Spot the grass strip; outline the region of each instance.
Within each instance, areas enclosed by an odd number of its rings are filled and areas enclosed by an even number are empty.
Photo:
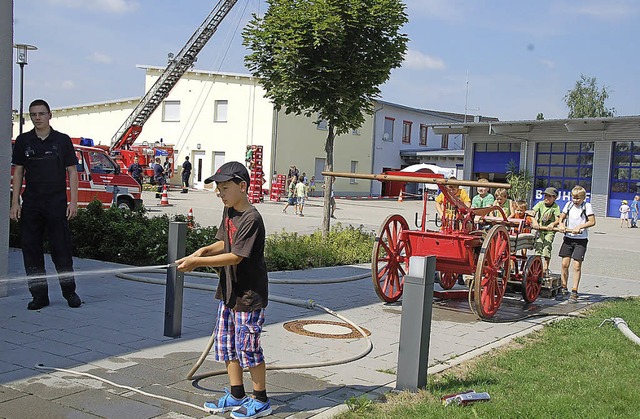
[[[351,400],[346,403],[351,409],[338,417],[343,418],[411,418],[428,417],[473,418],[638,418],[640,414],[640,347],[632,342],[609,322],[599,327],[604,318],[622,317],[636,335],[640,335],[640,298],[614,300],[597,305],[583,312],[585,318],[565,318],[548,324],[543,329],[516,340],[505,347],[481,356],[469,362],[428,378],[427,389],[414,393],[389,394],[378,403],[365,403],[361,400]],[[441,396],[470,389],[491,394],[491,401],[465,406],[443,406],[440,401]]]

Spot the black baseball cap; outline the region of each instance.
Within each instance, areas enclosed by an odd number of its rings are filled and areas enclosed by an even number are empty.
[[[248,170],[242,163],[235,161],[224,163],[215,173],[204,181],[205,184],[209,184],[215,181],[215,182],[219,183],[229,181],[235,179],[239,179],[246,182],[248,185],[250,182],[250,176]]]

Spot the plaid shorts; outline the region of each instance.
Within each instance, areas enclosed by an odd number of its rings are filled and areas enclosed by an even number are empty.
[[[238,360],[242,368],[254,367],[264,362],[263,350],[260,343],[260,339],[262,328],[264,321],[264,309],[248,312],[243,312],[235,311],[227,307],[221,300],[218,309],[217,321],[215,331],[214,351],[216,361],[229,361]]]

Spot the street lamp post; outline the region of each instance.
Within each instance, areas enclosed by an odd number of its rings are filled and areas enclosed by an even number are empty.
[[[30,50],[37,50],[37,47],[27,44],[14,44],[14,47],[17,51],[16,63],[20,66],[20,99],[19,122],[19,134],[23,134],[24,117],[23,113],[24,97],[24,66],[28,64],[27,57],[27,52]]]

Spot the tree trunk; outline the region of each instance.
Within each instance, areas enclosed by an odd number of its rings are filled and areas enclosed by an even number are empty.
[[[324,180],[324,187],[323,216],[322,232],[324,237],[328,236],[330,229],[331,217],[331,209],[330,202],[334,184],[333,182],[334,178],[325,175]],[[328,135],[326,141],[325,148],[326,154],[325,171],[333,171],[333,161],[334,139],[335,139],[334,132],[334,126],[329,122],[328,129]]]

